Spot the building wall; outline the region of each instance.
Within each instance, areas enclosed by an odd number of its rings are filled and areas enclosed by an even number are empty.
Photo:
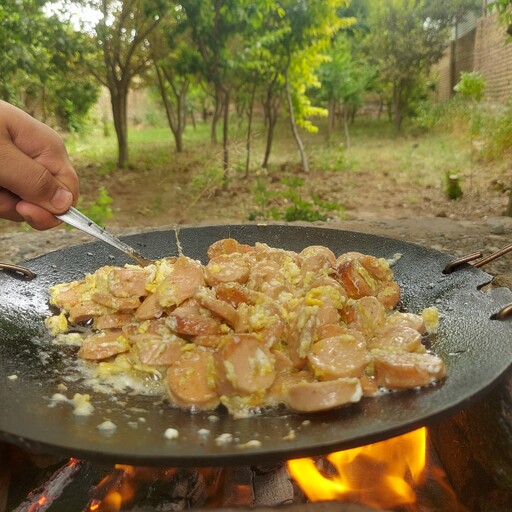
[[[475,22],[475,26],[456,39],[452,40],[443,58],[436,67],[438,75],[437,98],[441,101],[448,99],[453,93],[453,87],[459,80],[461,73],[465,71],[476,71],[482,73],[486,82],[485,95],[487,100],[497,103],[504,103],[512,99],[512,38],[506,32],[506,28],[499,23],[496,15],[480,17]]]
[[[477,36],[475,42],[475,70],[479,71],[484,75],[486,82],[486,96],[489,100],[497,102],[505,102],[512,99],[512,37],[506,33],[506,29],[504,25],[498,23],[495,16],[490,17],[480,18],[477,30]]]

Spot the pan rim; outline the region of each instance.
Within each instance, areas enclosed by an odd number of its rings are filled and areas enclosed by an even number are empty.
[[[340,442],[327,439],[312,446],[296,446],[292,443],[284,444],[273,450],[257,449],[218,451],[213,455],[209,454],[202,455],[195,453],[188,456],[181,452],[178,458],[175,453],[163,453],[157,456],[148,457],[137,452],[130,452],[123,457],[114,450],[101,450],[70,446],[65,443],[58,445],[47,443],[40,439],[29,439],[25,436],[20,437],[14,432],[2,432],[0,436],[9,442],[61,453],[76,454],[84,458],[123,463],[134,463],[148,465],[172,465],[178,461],[183,466],[200,466],[211,465],[213,460],[218,465],[228,465],[261,461],[263,456],[266,460],[280,460],[290,458],[290,454],[308,456],[332,451],[333,447],[343,446],[343,449],[366,443],[366,441],[375,442],[404,433],[424,424],[436,423],[441,418],[469,405],[486,394],[504,378],[511,365],[503,365],[500,372],[492,378],[488,378],[484,386],[470,396],[463,396],[453,399],[448,406],[425,417],[417,416],[411,420],[376,432],[372,432]],[[271,223],[273,224],[244,224],[193,226],[179,228],[180,233],[186,232],[191,235],[212,229],[236,232],[248,229],[254,234],[270,229],[306,229],[315,236],[326,231],[340,235],[363,238],[381,243],[392,241],[391,246],[413,247],[421,251],[436,255],[440,264],[451,257],[436,250],[426,248],[420,245],[391,238],[328,227],[307,226],[292,224]],[[489,281],[493,277],[478,269],[467,268],[463,271],[466,277],[471,277],[470,292]],[[140,241],[148,237],[153,238],[159,233],[170,234],[170,230],[156,230],[143,233],[129,235],[123,238]],[[62,255],[73,248],[56,251],[27,261],[31,264],[47,260],[53,254],[58,253]],[[88,249],[95,251],[100,249],[101,242],[94,242],[90,244],[81,244],[78,250]],[[505,297],[499,297],[502,292],[491,292],[494,302],[504,301]],[[109,254],[102,250],[101,255]],[[3,425],[0,419],[0,430]],[[363,438],[365,443],[360,443]]]

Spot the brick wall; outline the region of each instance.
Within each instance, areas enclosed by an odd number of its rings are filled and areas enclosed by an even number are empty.
[[[478,18],[475,28],[467,32],[461,37],[453,41],[447,49],[443,58],[435,68],[438,75],[437,90],[437,98],[442,101],[448,99],[453,92],[453,86],[459,81],[461,71],[477,71],[483,74],[486,83],[485,94],[487,100],[494,103],[505,103],[512,99],[512,38],[506,32],[506,28],[498,22],[495,15]]]

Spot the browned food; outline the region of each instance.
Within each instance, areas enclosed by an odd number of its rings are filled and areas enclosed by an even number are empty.
[[[210,410],[222,404],[235,416],[240,417],[280,405],[302,412],[328,410],[358,401],[364,396],[378,396],[380,391],[427,386],[444,378],[446,371],[443,360],[426,350],[422,340],[437,325],[437,311],[430,307],[426,315],[397,311],[400,291],[387,260],[354,252],[336,256],[329,248],[317,245],[304,248],[300,253],[270,247],[261,243],[250,246],[231,239],[223,239],[210,246],[206,265],[185,256],[162,259],[145,268],[128,265],[122,268],[106,266],[76,282],[59,284],[51,288],[51,302],[60,312],[46,320],[49,329],[60,338],[79,324],[87,324],[77,355],[102,383],[121,376],[161,383],[160,389],[176,407]]]

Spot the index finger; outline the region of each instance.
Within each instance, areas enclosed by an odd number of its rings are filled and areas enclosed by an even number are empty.
[[[78,195],[78,180],[73,168],[67,159],[60,166],[53,165],[53,172],[45,166],[30,157],[11,143],[0,139],[0,160],[9,163],[0,168],[0,185],[26,201],[40,206],[52,213],[60,213],[67,210]]]

